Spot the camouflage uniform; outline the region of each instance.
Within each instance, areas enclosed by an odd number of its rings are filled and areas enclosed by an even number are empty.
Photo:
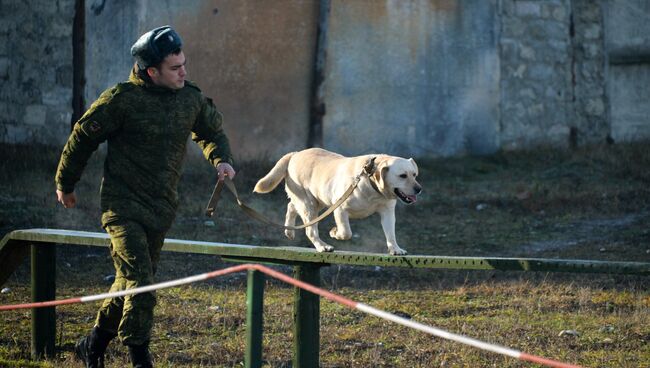
[[[193,83],[187,81],[184,88],[173,90],[144,82],[132,71],[128,82],[121,83],[105,91],[76,124],[63,150],[56,175],[57,189],[69,194],[73,191],[90,156],[102,142],[108,141],[101,191],[102,225],[111,237],[111,252],[117,275],[110,291],[115,291],[152,284],[165,234],[171,225],[178,205],[177,188],[188,136],[202,148],[205,157],[215,166],[222,161],[233,165],[228,140],[222,129],[222,117],[213,104]],[[133,296],[105,300],[98,313],[96,325],[104,330],[118,333],[122,343],[138,345],[149,340],[156,297],[152,292]]]

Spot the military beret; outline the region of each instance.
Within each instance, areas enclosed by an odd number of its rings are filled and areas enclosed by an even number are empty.
[[[182,41],[179,35],[169,25],[156,28],[144,34],[135,42],[131,48],[131,53],[135,58],[139,68],[143,70],[147,68],[158,64],[163,61],[165,57],[182,46]]]

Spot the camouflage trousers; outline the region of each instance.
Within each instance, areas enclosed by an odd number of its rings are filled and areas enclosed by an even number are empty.
[[[135,221],[123,219],[106,224],[105,228],[111,239],[110,250],[115,269],[115,280],[111,287],[110,292],[120,291],[152,284],[164,239],[165,232],[151,231]],[[118,335],[124,345],[140,345],[150,340],[153,321],[153,311],[156,304],[156,297],[154,292],[150,292],[104,300],[102,305],[98,312],[95,324],[100,328]]]

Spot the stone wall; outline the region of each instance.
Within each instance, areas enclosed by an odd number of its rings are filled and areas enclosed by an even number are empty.
[[[501,136],[502,148],[517,149],[543,145],[560,146],[579,145],[606,141],[609,134],[605,88],[605,64],[602,3],[590,0],[502,0],[500,4],[501,24],[500,51],[501,73]]]
[[[70,128],[72,112],[72,34],[75,0],[0,0],[0,142],[38,142],[58,145],[66,140]]]
[[[538,146],[568,147],[601,142],[619,142],[650,138],[650,22],[650,3],[644,0],[331,0],[323,86],[323,147],[351,155],[374,151],[413,156],[440,156],[489,153],[501,149],[526,149]],[[128,52],[131,44],[146,29],[169,22],[185,35],[190,74],[226,115],[227,128],[239,159],[277,157],[286,151],[306,148],[309,129],[309,111],[319,1],[279,0],[273,2],[202,0],[138,1],[136,7],[131,0],[86,1],[86,106],[105,88],[125,79],[132,62]],[[60,145],[68,135],[72,110],[72,32],[75,0],[0,0],[0,142],[40,142]]]
[[[572,131],[570,144],[579,145],[604,142],[610,138],[610,129],[608,117],[608,103],[606,93],[606,65],[605,61],[603,3],[591,0],[573,0],[572,5],[570,23],[573,28],[571,32],[572,56],[573,118],[568,123]]]
[[[608,63],[607,74],[607,95],[609,99],[608,105],[610,113],[609,124],[611,128],[611,136],[614,142],[628,141],[650,137],[650,78],[650,33],[649,29],[650,19],[650,2],[646,0],[627,0],[623,1],[605,3],[605,44]]]

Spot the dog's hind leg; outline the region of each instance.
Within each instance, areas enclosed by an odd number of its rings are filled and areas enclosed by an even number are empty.
[[[293,202],[290,201],[287,206],[287,210],[285,220],[285,226],[295,226],[296,218],[298,214],[294,205]],[[295,230],[287,229],[285,229],[285,234],[288,239],[293,240],[295,237]]]
[[[330,237],[339,240],[349,240],[352,236],[352,232],[349,223],[349,216],[347,212],[338,208],[334,212],[334,219],[335,217],[336,226],[331,229],[329,233]]]
[[[308,238],[312,243],[318,252],[330,252],[335,249],[330,245],[321,240],[319,236],[318,223],[316,224],[306,227],[305,231]],[[296,209],[301,218],[303,223],[307,223],[318,216],[318,209],[309,208],[308,206],[296,206]]]

